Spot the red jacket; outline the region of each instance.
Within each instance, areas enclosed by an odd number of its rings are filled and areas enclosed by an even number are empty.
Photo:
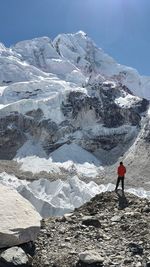
[[[124,165],[120,165],[118,168],[118,175],[119,177],[123,177],[125,175],[126,171],[126,169]]]

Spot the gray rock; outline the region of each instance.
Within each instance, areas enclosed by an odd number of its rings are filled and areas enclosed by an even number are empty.
[[[90,264],[95,263],[102,263],[104,262],[104,258],[99,255],[95,250],[88,250],[90,251],[85,251],[80,253],[79,256],[79,260],[84,263]]]
[[[119,216],[113,216],[111,219],[112,222],[117,222],[121,221],[121,217]]]
[[[13,247],[11,248],[10,248],[4,251],[0,256],[0,266],[3,267],[25,267],[29,266],[29,263],[28,258],[24,251],[21,248],[17,247]]]

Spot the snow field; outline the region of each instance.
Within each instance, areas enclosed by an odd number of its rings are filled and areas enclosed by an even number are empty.
[[[94,178],[98,177],[99,174],[103,172],[103,168],[101,164],[97,158],[93,155],[79,146],[75,144],[69,144],[71,145],[66,144],[62,146],[50,154],[48,158],[46,158],[45,153],[40,144],[36,144],[29,140],[19,149],[16,155],[15,160],[20,163],[22,163],[21,168],[22,171],[29,171],[33,173],[39,173],[43,171],[50,173],[61,174],[63,168],[67,172],[71,174],[76,173],[80,178],[85,177]]]

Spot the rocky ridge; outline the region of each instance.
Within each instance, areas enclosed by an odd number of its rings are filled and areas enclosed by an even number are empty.
[[[36,242],[36,253],[33,259],[33,266],[36,267],[71,267],[76,266],[89,267],[102,266],[106,267],[110,266],[135,267],[146,267],[150,266],[150,246],[149,242],[150,236],[150,219],[149,215],[150,211],[150,204],[149,200],[140,198],[128,193],[124,195],[118,190],[118,193],[110,192],[103,193],[93,198],[92,200],[70,214],[67,214],[62,217],[55,217],[43,220],[41,232]]]

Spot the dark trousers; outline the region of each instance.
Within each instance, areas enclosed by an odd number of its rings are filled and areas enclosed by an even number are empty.
[[[119,175],[118,177],[115,190],[117,190],[118,187],[120,182],[121,182],[122,186],[122,191],[124,191],[124,176],[120,177]]]

